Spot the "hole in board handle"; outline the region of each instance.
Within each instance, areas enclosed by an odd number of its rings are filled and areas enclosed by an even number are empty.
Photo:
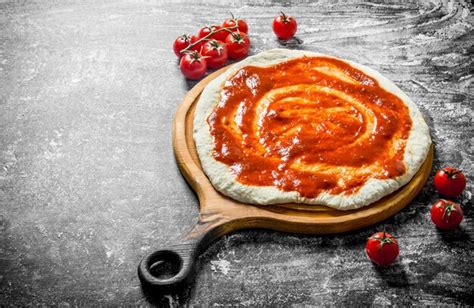
[[[159,280],[164,280],[172,278],[176,276],[180,271],[183,265],[183,261],[181,257],[176,253],[172,251],[163,251],[154,257],[150,260],[148,265],[150,274],[154,277]]]

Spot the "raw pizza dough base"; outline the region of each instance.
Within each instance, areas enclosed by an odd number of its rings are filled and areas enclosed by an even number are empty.
[[[318,53],[297,50],[273,49],[250,57],[236,64],[212,81],[208,85],[203,91],[197,104],[194,117],[194,139],[202,167],[214,187],[223,194],[241,202],[262,205],[288,203],[301,203],[315,205],[325,205],[340,210],[351,210],[366,206],[395,191],[410,181],[422,165],[428,153],[431,143],[428,127],[420,111],[410,98],[393,83],[376,71],[368,67],[346,60]],[[251,186],[240,183],[227,165],[215,160],[212,156],[214,145],[207,121],[207,117],[212,111],[219,100],[219,95],[225,81],[241,68],[248,65],[259,66],[267,66],[302,56],[314,57],[319,56],[337,59],[345,62],[377,80],[380,86],[399,97],[408,107],[412,121],[412,128],[405,147],[404,160],[406,164],[406,171],[404,175],[393,179],[369,179],[357,192],[350,195],[335,195],[323,192],[314,198],[305,198],[295,191],[284,191],[272,186]]]

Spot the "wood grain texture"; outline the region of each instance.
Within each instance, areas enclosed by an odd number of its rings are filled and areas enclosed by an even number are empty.
[[[467,1],[432,0],[404,1],[387,0],[305,1],[236,0],[232,1],[105,1],[70,0],[66,1],[3,1],[0,5],[0,304],[81,306],[116,305],[275,306],[308,305],[360,306],[379,305],[467,305],[474,302],[472,188],[474,169],[472,104],[474,89],[474,23],[471,4]],[[198,200],[178,170],[172,148],[173,117],[184,96],[197,83],[186,81],[181,74],[171,47],[174,38],[183,33],[195,33],[199,27],[228,17],[229,11],[246,19],[250,25],[251,55],[279,46],[270,29],[271,20],[281,9],[299,19],[298,35],[305,43],[287,47],[325,53],[352,60],[376,69],[393,81],[419,106],[429,125],[435,147],[433,171],[445,165],[455,165],[464,170],[469,180],[465,193],[458,199],[464,206],[465,219],[458,230],[448,233],[439,231],[430,223],[429,206],[439,198],[432,185],[432,176],[412,203],[390,219],[371,227],[339,235],[298,235],[262,230],[245,230],[219,239],[198,259],[197,274],[192,288],[183,289],[181,294],[163,297],[142,293],[135,266],[146,253],[177,241],[192,229],[199,217]],[[400,242],[400,257],[396,265],[385,269],[377,269],[366,259],[364,247],[367,237],[385,227],[394,232]]]

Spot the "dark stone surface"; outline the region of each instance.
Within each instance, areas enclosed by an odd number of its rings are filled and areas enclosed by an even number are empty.
[[[131,2],[81,1],[26,2],[7,1],[0,4],[0,304],[149,304],[248,305],[333,304],[337,305],[422,304],[470,304],[474,303],[472,182],[473,178],[473,62],[474,40],[472,7],[462,2],[409,1],[397,4],[389,1],[366,2],[296,1],[282,7],[276,1],[233,1],[231,6],[223,1],[170,3],[166,1]],[[429,124],[436,149],[434,170],[448,164],[462,168],[470,181],[460,200],[465,208],[465,220],[457,231],[446,233],[438,231],[430,222],[429,207],[438,197],[430,180],[416,200],[402,212],[381,224],[353,233],[335,236],[304,236],[259,230],[241,232],[221,238],[200,257],[194,286],[177,295],[162,297],[143,294],[136,273],[136,266],[143,255],[156,247],[174,242],[189,231],[197,221],[198,209],[196,198],[179,173],[174,160],[171,144],[171,123],[176,108],[193,83],[182,78],[170,46],[174,38],[184,32],[194,32],[202,25],[225,18],[230,11],[249,20],[252,54],[279,46],[270,30],[271,20],[281,9],[297,18],[300,24],[298,35],[304,42],[299,48],[327,53],[353,60],[377,69],[395,82],[419,105]],[[367,236],[384,227],[395,232],[402,247],[398,263],[388,269],[377,269],[367,259],[363,250]]]

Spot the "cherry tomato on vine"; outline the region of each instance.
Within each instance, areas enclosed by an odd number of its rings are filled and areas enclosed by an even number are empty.
[[[273,26],[273,31],[278,38],[282,40],[287,40],[293,37],[297,30],[297,24],[296,20],[292,17],[287,15],[282,12],[281,12],[279,16],[275,17],[273,21],[272,28]]]
[[[236,29],[232,29],[232,31],[237,31],[237,30],[242,33],[248,33],[248,26],[245,20],[239,18],[235,18],[232,14],[231,18],[228,19],[223,22],[222,27],[225,28],[233,27],[237,25],[237,27]]]
[[[191,35],[191,40],[192,44],[196,44],[190,49],[194,51],[200,52],[201,49],[203,45],[203,42],[201,42],[197,43],[197,42],[199,39],[200,38],[196,35]]]
[[[198,34],[199,38],[202,38],[206,36],[212,32],[213,31],[217,31],[221,29],[222,28],[218,25],[213,25],[211,26],[206,26],[200,29]],[[211,35],[208,39],[214,39],[220,41],[224,41],[229,32],[225,30],[222,30]]]
[[[384,231],[382,232],[378,232],[372,235],[368,240],[366,244],[366,252],[371,261],[378,265],[389,265],[395,261],[399,254],[399,246],[397,240],[393,236],[388,233]]]
[[[180,57],[182,56],[181,51],[187,47],[191,44],[191,39],[189,35],[185,34],[183,34],[176,38],[173,44],[173,49],[176,56]]]
[[[227,48],[224,43],[216,40],[211,40],[203,44],[202,55],[206,57],[207,68],[218,68],[224,65],[228,59],[228,55]]]
[[[228,50],[228,54],[229,58],[237,60],[243,58],[248,55],[249,50],[250,46],[250,41],[248,37],[245,33],[233,32],[227,35],[225,42]]]
[[[191,44],[195,43],[199,38],[197,36],[193,35],[181,34],[183,35],[181,35],[175,39],[173,46],[174,53],[179,57],[182,57],[184,54],[180,52]],[[191,48],[191,50],[194,50],[199,51],[202,44],[200,43]]]
[[[436,174],[434,178],[434,185],[437,191],[441,194],[448,197],[456,197],[462,193],[466,186],[466,179],[464,175],[461,170],[451,167],[446,167],[439,170]]]
[[[195,80],[201,78],[206,72],[207,65],[206,63],[206,59],[197,52],[195,51],[186,53],[181,59],[180,64],[181,73],[182,72],[186,78]]]
[[[431,218],[434,224],[439,228],[445,230],[452,230],[457,228],[461,222],[463,218],[463,212],[460,204],[444,199],[439,199],[431,208]]]

